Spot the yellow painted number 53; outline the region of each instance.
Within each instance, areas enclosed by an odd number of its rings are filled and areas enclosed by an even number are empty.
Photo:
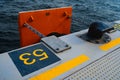
[[[36,59],[32,59],[31,62],[30,60],[29,62],[30,58],[25,58],[25,56],[32,56],[32,55],[36,57],[40,57],[39,60],[41,61],[47,59],[48,57],[47,53],[42,49],[38,49],[34,50],[32,54],[28,53],[24,53],[19,56],[19,59],[22,60],[25,65],[30,65],[35,63],[36,61]],[[40,54],[37,53],[38,51],[39,53]]]

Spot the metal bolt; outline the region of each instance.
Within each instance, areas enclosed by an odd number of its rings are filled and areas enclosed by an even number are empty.
[[[65,45],[65,47],[68,47],[70,45]]]
[[[64,12],[63,15],[64,16],[68,17],[67,18],[67,19],[71,19],[72,18],[70,14],[67,13],[69,12]]]
[[[33,16],[30,16],[29,20],[27,21],[32,22],[34,20]]]
[[[49,16],[51,14],[48,12],[46,12],[46,16]]]
[[[67,16],[69,14],[65,11],[63,14],[63,16]]]
[[[59,48],[56,48],[56,50],[59,50]]]

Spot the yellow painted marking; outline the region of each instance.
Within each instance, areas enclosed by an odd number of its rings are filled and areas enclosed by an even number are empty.
[[[83,54],[79,56],[78,55],[75,59],[74,57],[73,59],[59,65],[55,67],[40,74],[29,79],[30,80],[53,80],[51,79],[55,78],[60,75],[72,69],[85,62],[89,60],[89,57]]]
[[[33,64],[37,61],[34,59],[30,62],[27,61],[31,58],[25,58],[22,56],[27,56],[25,55],[30,56],[32,54],[29,53],[23,53],[25,54],[21,54],[19,58],[21,60],[23,60],[24,64],[29,65]]]
[[[35,63],[36,61],[36,59],[33,59],[30,63],[29,60],[31,58],[24,58],[24,56],[30,56],[41,57],[39,60],[41,61],[46,59],[49,58],[46,52],[45,52],[41,49],[38,49],[34,50],[32,54],[34,55],[32,55],[29,53],[24,53],[19,56],[19,59],[22,60],[25,65],[31,65]],[[37,52],[40,52],[42,54],[37,54]]]
[[[104,44],[100,46],[100,49],[106,51],[120,44],[120,38],[117,38],[113,40],[108,43]]]
[[[33,55],[37,57],[43,57],[38,60],[44,60],[48,58],[48,56],[46,52],[45,52],[41,49],[37,49],[33,51]],[[37,52],[42,52],[42,54],[37,54]]]

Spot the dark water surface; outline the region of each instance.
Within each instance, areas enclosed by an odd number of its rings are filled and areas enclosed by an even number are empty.
[[[73,8],[73,13],[72,22],[71,31],[74,32],[84,29],[88,28],[88,27],[91,22],[98,21],[109,22],[113,21],[118,20],[120,19],[120,0],[0,0],[0,53],[4,52],[21,47],[19,45],[19,36],[17,20],[18,16],[18,12],[23,11],[35,10],[40,9],[44,9],[55,8],[59,7],[72,6]]]

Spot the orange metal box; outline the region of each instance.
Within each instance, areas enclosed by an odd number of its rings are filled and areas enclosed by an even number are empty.
[[[55,8],[51,9],[39,10],[30,11],[20,12],[19,15],[19,21],[18,19],[19,23],[20,39],[20,41],[21,47],[29,45],[36,43],[40,41],[40,37],[23,25],[26,23],[26,22],[38,31],[45,35],[47,35],[51,33],[52,32],[56,32],[62,34],[69,34],[70,32],[71,21],[72,11],[72,7],[66,7],[62,8]]]

